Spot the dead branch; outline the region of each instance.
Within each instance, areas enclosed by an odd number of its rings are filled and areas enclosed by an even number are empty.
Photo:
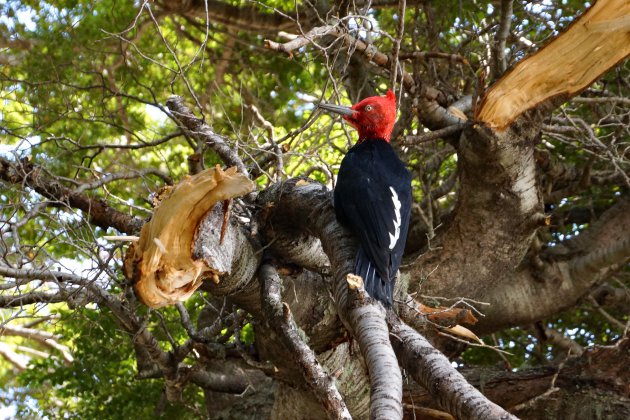
[[[559,97],[566,99],[576,95],[593,83],[599,77],[630,54],[630,44],[627,33],[629,25],[630,5],[626,0],[613,0],[597,2],[569,26],[567,30],[536,53],[522,60],[485,93],[476,113],[476,118],[497,130],[504,130],[523,112]]]
[[[161,202],[150,222],[142,228],[139,241],[132,243],[125,259],[125,276],[134,282],[134,287],[141,301],[151,307],[159,307],[187,299],[201,284],[204,277],[218,278],[225,271],[215,265],[210,265],[205,261],[193,258],[192,254],[198,227],[207,213],[219,202],[245,194],[253,189],[253,184],[242,174],[236,172],[236,168],[230,168],[224,172],[218,166],[185,179],[174,187]]]

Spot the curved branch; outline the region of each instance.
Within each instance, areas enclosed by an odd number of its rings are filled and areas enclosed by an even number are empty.
[[[627,17],[630,13],[630,4],[624,0],[611,0],[597,2],[572,23],[569,28],[534,54],[522,60],[515,66],[485,93],[476,113],[476,118],[497,130],[504,130],[522,113],[539,105],[553,102],[557,98],[566,99],[576,95],[590,85],[604,73],[630,55],[630,45],[627,33]],[[513,94],[515,88],[528,94]]]
[[[586,254],[575,258],[570,262],[569,269],[573,278],[577,277],[587,279],[599,278],[604,271],[618,265],[622,265],[630,261],[630,235],[624,239],[618,242],[614,242],[609,246],[605,248],[597,248]]]
[[[490,401],[467,381],[458,371],[454,369],[447,358],[432,346],[426,339],[411,328],[405,325],[397,317],[389,317],[389,322],[391,330],[390,336],[397,354],[403,366],[419,384],[425,387],[437,402],[439,406],[460,419],[516,419],[502,408]]]
[[[500,275],[506,281],[496,280],[502,285],[479,292],[467,294],[467,297],[492,302],[491,306],[483,309],[485,316],[474,328],[480,333],[494,331],[510,326],[530,324],[570,308],[599,282],[605,279],[630,259],[630,199],[622,198],[581,234],[570,240],[549,249],[540,255],[542,261],[547,262],[539,269],[524,266]],[[448,293],[460,293],[462,286],[455,288]],[[510,313],[509,317],[500,317],[501,313]]]

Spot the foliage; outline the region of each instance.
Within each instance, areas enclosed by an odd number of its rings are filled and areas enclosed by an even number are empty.
[[[164,405],[163,384],[157,379],[140,382],[136,380],[134,350],[129,337],[121,333],[113,317],[104,310],[84,308],[72,312],[63,310],[57,324],[57,330],[65,342],[72,343],[75,361],[68,366],[55,357],[33,361],[29,369],[19,376],[19,388],[25,391],[17,413],[21,417],[34,416],[84,418],[101,418],[112,419],[124,417],[155,418],[155,407]],[[184,392],[185,399],[179,405],[167,405],[161,415],[167,418],[195,418],[202,400],[199,390],[192,388]],[[33,400],[37,400],[37,406],[33,406]]]

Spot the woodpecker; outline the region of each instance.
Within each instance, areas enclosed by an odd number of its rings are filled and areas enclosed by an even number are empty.
[[[338,221],[349,228],[360,242],[355,261],[355,273],[363,278],[365,290],[373,298],[383,303],[386,308],[392,307],[395,280],[401,261],[406,241],[412,202],[411,175],[390,144],[390,139],[396,117],[396,96],[390,89],[385,96],[369,97],[350,107],[322,103],[318,106],[327,111],[339,114],[358,131],[359,139],[342,160],[334,192],[334,206]]]

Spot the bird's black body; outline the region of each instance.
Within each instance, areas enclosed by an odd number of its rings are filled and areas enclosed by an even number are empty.
[[[412,200],[411,175],[388,142],[382,139],[369,139],[361,141],[351,148],[342,161],[334,193],[334,202],[337,218],[343,224],[349,227],[360,243],[355,262],[355,273],[364,279],[364,287],[370,296],[380,301],[388,308],[392,305],[395,278],[400,265],[406,241]]]

